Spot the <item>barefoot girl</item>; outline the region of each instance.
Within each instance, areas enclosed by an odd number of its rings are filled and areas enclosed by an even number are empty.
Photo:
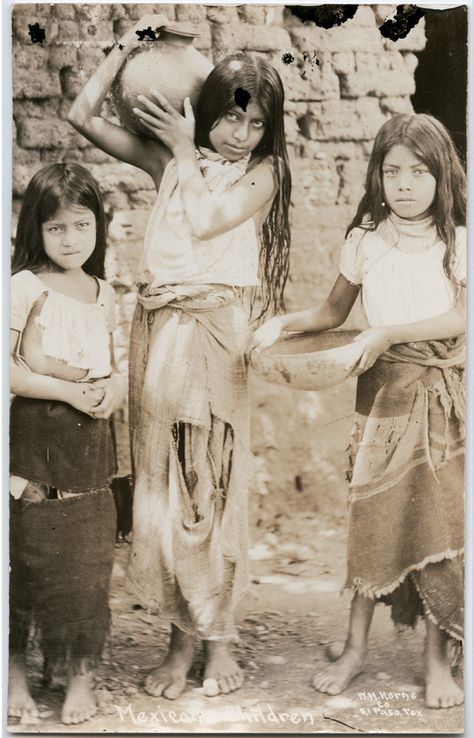
[[[155,90],[136,113],[150,131],[151,139],[137,137],[99,118],[100,106],[126,54],[137,44],[135,30],[157,22],[143,19],[110,55],[74,103],[70,119],[80,132],[106,151],[151,173],[159,193],[147,228],[137,307],[131,331],[130,379],[131,427],[135,477],[134,524],[131,577],[149,604],[158,606],[172,624],[170,648],[164,662],[146,677],[147,692],[173,699],[183,691],[193,659],[195,638],[205,642],[206,657],[204,685],[206,695],[231,692],[242,684],[243,674],[229,651],[229,641],[237,636],[233,612],[247,582],[247,471],[249,467],[249,427],[246,365],[244,359],[249,319],[241,300],[244,289],[258,286],[259,258],[263,285],[263,309],[280,304],[288,269],[289,232],[288,217],[290,181],[283,127],[283,88],[277,72],[262,58],[242,55],[221,60],[205,82],[196,107],[196,129],[188,100],[184,118]]]
[[[368,167],[366,190],[349,230],[339,264],[340,273],[323,307],[273,318],[254,333],[253,345],[262,349],[272,344],[283,330],[325,330],[343,324],[360,290],[370,328],[357,336],[361,349],[353,440],[347,587],[354,589],[348,637],[342,657],[314,678],[315,689],[330,694],[339,694],[363,668],[374,605],[379,600],[391,605],[394,621],[412,625],[420,614],[426,622],[426,704],[431,707],[447,707],[461,703],[464,696],[452,678],[447,648],[449,638],[459,643],[463,636],[463,526],[464,402],[463,372],[465,319],[464,300],[466,272],[465,177],[449,134],[439,121],[427,115],[398,115],[383,125],[376,138]]]
[[[109,623],[108,590],[114,552],[115,510],[109,482],[116,466],[108,417],[122,402],[126,393],[126,380],[114,371],[111,336],[114,323],[114,292],[102,279],[105,253],[105,227],[103,206],[98,186],[87,170],[76,164],[51,164],[37,173],[27,187],[18,223],[11,280],[11,392],[15,395],[10,410],[10,545],[11,549],[9,715],[27,720],[37,718],[38,712],[27,685],[27,642],[32,624],[40,634],[42,651],[49,668],[59,661],[68,663],[67,690],[61,720],[68,724],[85,721],[96,712],[91,670],[102,650]]]

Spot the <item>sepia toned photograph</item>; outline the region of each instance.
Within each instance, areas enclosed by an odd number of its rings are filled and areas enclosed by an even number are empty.
[[[461,734],[464,730],[464,591],[467,245],[467,6],[313,4],[57,3],[11,4],[12,145],[11,198],[10,291],[9,463],[8,658],[7,731],[19,734],[351,734]]]

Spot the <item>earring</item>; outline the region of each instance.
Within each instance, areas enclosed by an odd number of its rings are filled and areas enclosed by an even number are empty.
[[[381,203],[382,208],[385,208],[386,206],[386,204],[383,200]]]

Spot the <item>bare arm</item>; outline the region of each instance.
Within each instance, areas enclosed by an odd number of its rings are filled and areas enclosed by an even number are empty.
[[[131,51],[137,47],[139,43],[147,43],[139,41],[135,30],[149,26],[157,28],[165,22],[169,22],[165,16],[151,16],[145,16],[132,27],[113,48],[107,57],[81,91],[71,107],[68,118],[73,127],[94,144],[107,153],[123,161],[143,169],[154,179],[155,185],[159,183],[164,165],[171,155],[160,141],[138,136],[108,121],[101,116],[101,108],[114,80]]]
[[[359,287],[353,285],[343,276],[339,274],[323,306],[311,308],[301,311],[273,317],[256,330],[251,340],[250,348],[262,349],[270,347],[280,336],[284,330],[305,331],[325,331],[340,326],[347,318],[359,293]]]
[[[359,374],[370,368],[381,354],[388,350],[392,345],[418,341],[441,340],[462,335],[466,329],[466,319],[465,290],[463,285],[458,301],[455,306],[449,311],[434,317],[408,324],[387,326],[367,329],[357,336],[355,340],[362,344],[363,352],[353,374]]]
[[[219,235],[239,225],[253,216],[274,198],[276,186],[272,162],[268,159],[258,164],[235,184],[217,197],[208,190],[203,177],[195,154],[194,135],[194,118],[189,98],[184,101],[185,116],[181,115],[158,91],[153,91],[153,95],[159,103],[159,106],[147,98],[140,98],[140,102],[146,107],[146,112],[135,108],[136,114],[151,131],[169,146],[176,160],[178,176],[184,208],[195,236],[201,239],[209,239]]]
[[[64,380],[54,377],[31,372],[17,361],[17,352],[21,334],[15,330],[10,330],[10,390],[13,394],[29,398],[65,402],[85,413],[92,415],[95,407],[102,397],[103,390],[90,383],[81,383]]]

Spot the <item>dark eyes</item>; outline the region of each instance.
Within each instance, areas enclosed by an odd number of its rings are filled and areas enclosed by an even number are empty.
[[[63,225],[53,225],[47,227],[47,231],[54,234],[57,233],[64,232],[65,228]],[[85,221],[74,224],[78,230],[84,230],[90,225],[90,221]]]
[[[241,116],[237,113],[232,111],[230,111],[226,114],[226,118],[230,121],[233,122],[237,122]],[[264,127],[265,123],[264,121],[260,120],[254,120],[251,124],[255,129],[260,130]]]

